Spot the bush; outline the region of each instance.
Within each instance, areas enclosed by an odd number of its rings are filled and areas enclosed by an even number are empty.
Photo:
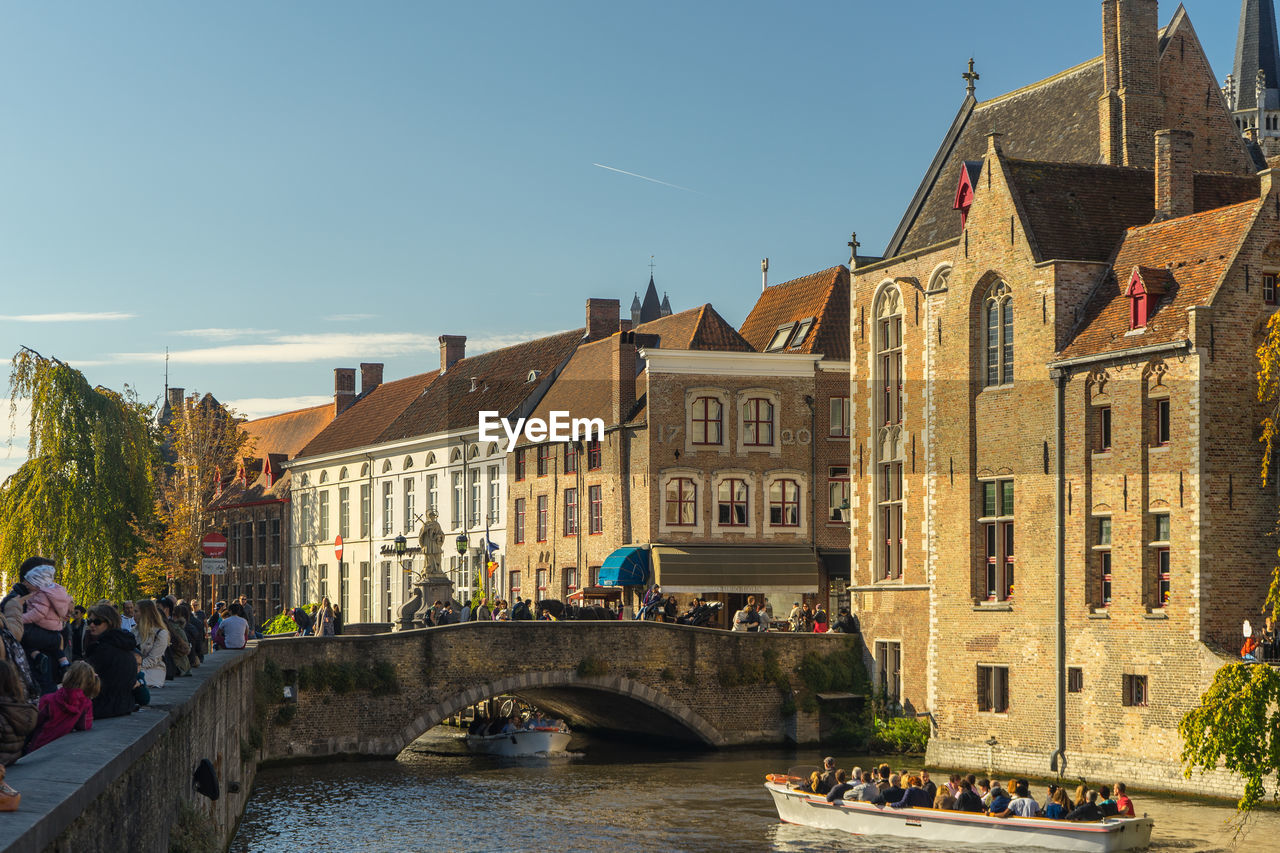
[[[290,614],[282,613],[277,615],[263,625],[263,635],[274,635],[293,634],[297,629],[297,625]],[[303,610],[309,614],[316,610],[317,604],[303,605]]]
[[[928,719],[916,718],[905,717],[886,720],[879,719],[875,720],[875,728],[867,749],[873,753],[900,753],[923,754],[926,749],[930,731]]]

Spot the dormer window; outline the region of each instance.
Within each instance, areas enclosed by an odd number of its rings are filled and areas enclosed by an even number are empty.
[[[1130,276],[1124,295],[1129,300],[1130,316],[1130,331],[1145,329],[1154,311],[1156,299],[1164,293],[1169,276],[1169,270],[1135,267]]]
[[[786,348],[798,323],[792,322],[778,327],[765,349],[766,352],[774,352],[782,350]]]
[[[962,165],[960,180],[957,189],[953,209],[960,211],[961,215],[961,228],[965,228],[969,211],[974,201],[976,184],[982,168],[982,161],[965,161]]]
[[[536,382],[539,380],[541,374],[541,370],[530,370],[527,375],[527,382],[531,383]]]
[[[811,317],[802,320],[798,323],[795,331],[789,343],[789,347],[793,348],[801,346],[807,337],[814,323],[815,318]]]

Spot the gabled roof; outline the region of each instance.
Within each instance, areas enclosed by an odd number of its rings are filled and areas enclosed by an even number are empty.
[[[737,351],[750,352],[755,351],[751,344],[708,304],[637,325],[633,331],[647,335],[657,335],[659,339],[657,346],[666,349]]]
[[[584,329],[578,328],[459,360],[434,381],[399,414],[378,436],[378,442],[392,441],[450,430],[473,429],[478,425],[479,411],[497,411],[502,416],[507,416],[525,405],[529,398],[544,391],[548,383],[576,349],[584,336]],[[530,382],[530,374],[536,371],[536,376]]]
[[[301,450],[298,457],[308,457],[342,451],[377,443],[386,429],[429,387],[439,374],[437,370],[381,384],[337,417]]]
[[[1265,76],[1264,109],[1280,109],[1280,46],[1277,42],[1277,27],[1273,0],[1243,0],[1233,70],[1233,75],[1238,94],[1236,110],[1253,110],[1257,108],[1256,80],[1260,69]]]
[[[240,425],[250,438],[250,450],[259,458],[265,454],[279,454],[289,459],[299,453],[312,439],[316,437],[333,418],[334,406],[331,402],[326,404],[247,421]]]
[[[1029,86],[980,104],[967,96],[888,245],[884,257],[892,257],[960,236],[960,216],[952,209],[962,163],[982,159],[987,149],[986,135],[994,131],[1004,134],[1002,144],[1009,157],[1059,162],[1098,163],[1100,156],[1097,100],[1103,90],[1103,68],[1101,56]]]
[[[1110,261],[1127,229],[1151,222],[1154,212],[1155,177],[1151,170],[1115,166],[1004,160],[1016,204],[1023,216],[1036,260]],[[1257,198],[1260,189],[1258,177],[1207,173],[1194,176],[1194,211],[1199,212]]]
[[[1231,267],[1262,203],[1256,199],[1242,203],[1128,230],[1110,270],[1091,297],[1071,342],[1062,352],[1064,358],[1111,352],[1154,344],[1175,342],[1189,337],[1187,308],[1210,304],[1221,281]],[[1168,272],[1157,274],[1164,289],[1142,333],[1129,334],[1129,303],[1124,294],[1134,268]]]
[[[835,360],[847,360],[849,356],[849,272],[846,266],[840,265],[800,278],[766,288],[739,329],[742,337],[758,351],[765,351],[776,331],[784,325],[814,317],[814,324],[800,346],[784,350],[791,353],[820,354]]]

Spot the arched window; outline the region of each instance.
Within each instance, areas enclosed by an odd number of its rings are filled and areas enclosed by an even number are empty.
[[[903,571],[904,531],[904,470],[903,435],[901,427],[895,425],[882,428],[877,445],[876,493],[877,503],[876,531],[877,535],[876,580],[901,579]]]
[[[877,331],[876,335],[877,355],[876,371],[879,394],[878,413],[883,424],[901,424],[903,417],[903,322],[900,292],[896,286],[889,286],[881,292],[877,306]]]
[[[668,481],[666,488],[665,503],[665,524],[672,526],[693,526],[697,524],[697,490],[693,479],[686,477],[675,477]]]
[[[796,481],[788,479],[780,479],[773,482],[770,486],[770,525],[776,527],[800,527],[800,490],[799,485]]]
[[[697,445],[713,445],[718,446],[723,444],[723,406],[718,399],[708,396],[698,397],[694,402],[692,416],[692,442]]]
[[[748,487],[743,479],[729,478],[720,482],[717,491],[717,502],[718,524],[723,527],[746,527],[748,523]]]
[[[984,299],[986,370],[986,386],[996,386],[1012,384],[1014,376],[1013,368],[1014,364],[1012,294],[1006,283],[998,281],[990,289]]]
[[[774,408],[772,402],[763,398],[750,398],[743,405],[743,426],[744,430],[743,443],[748,446],[772,446],[774,442]]]
[[[369,463],[366,462],[362,464],[361,469],[360,475],[362,478],[368,476],[369,472]]]
[[[345,466],[340,469],[339,476],[339,480],[344,480],[349,477],[348,470]]]
[[[406,470],[410,469],[414,465],[413,460],[411,456],[406,456],[403,461],[403,469]]]
[[[392,471],[392,463],[389,459],[384,461],[381,469],[382,473],[386,473]]]
[[[322,484],[327,483],[329,479],[327,471],[322,471],[320,477],[320,483]]]

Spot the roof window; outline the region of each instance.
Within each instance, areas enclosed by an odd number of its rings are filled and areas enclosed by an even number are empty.
[[[799,347],[803,344],[815,321],[814,316],[800,320],[789,344],[791,348]]]
[[[766,352],[773,352],[785,349],[798,323],[792,322],[778,327],[765,349]]]

